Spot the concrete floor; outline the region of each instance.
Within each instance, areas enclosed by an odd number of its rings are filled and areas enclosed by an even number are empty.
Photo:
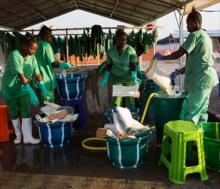
[[[82,128],[75,132],[69,144],[62,148],[55,148],[53,149],[47,148],[42,145],[16,145],[12,144],[13,138],[8,142],[0,143],[0,149],[2,153],[0,160],[0,189],[19,188],[31,189],[34,188],[49,188],[58,189],[75,188],[108,189],[115,188],[119,189],[152,188],[206,188],[214,189],[220,188],[220,173],[208,170],[209,180],[202,183],[198,174],[194,174],[187,176],[187,181],[185,185],[176,185],[171,183],[168,179],[168,172],[166,168],[158,165],[159,156],[160,152],[160,148],[154,146],[153,142],[150,143],[149,150],[143,164],[138,168],[130,170],[122,170],[113,166],[111,162],[108,158],[106,152],[92,152],[86,150],[81,147],[81,141],[88,136],[94,136],[97,127],[102,127],[105,122],[105,120],[102,115],[92,115],[87,118],[87,124]]]

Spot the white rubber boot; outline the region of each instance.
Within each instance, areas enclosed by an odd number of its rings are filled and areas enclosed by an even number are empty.
[[[23,143],[26,144],[38,144],[40,143],[40,139],[37,139],[33,138],[32,133],[32,119],[30,118],[22,118],[22,127],[23,139]]]
[[[21,130],[20,119],[18,118],[19,119],[12,120],[12,122],[15,132],[16,137],[14,141],[14,144],[20,144],[22,139],[22,134]]]

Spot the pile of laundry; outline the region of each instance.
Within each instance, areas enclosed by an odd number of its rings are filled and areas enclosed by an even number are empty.
[[[145,126],[141,124],[141,123],[134,119],[132,117],[130,110],[127,108],[120,107],[116,107],[116,112],[113,112],[113,123],[109,124],[109,123],[104,125],[104,128],[98,128],[96,131],[96,137],[105,137],[124,138],[135,138],[140,137],[151,134],[151,130],[149,126]]]
[[[41,107],[40,112],[40,114],[36,114],[35,118],[36,118],[37,121],[42,122],[49,122],[54,123],[57,121],[69,122],[73,122],[77,119],[79,115],[78,113],[74,114],[75,111],[73,107],[69,106],[61,106],[54,103],[48,102],[46,100],[45,105],[46,106]]]

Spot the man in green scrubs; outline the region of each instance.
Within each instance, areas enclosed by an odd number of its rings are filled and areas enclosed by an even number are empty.
[[[8,107],[9,114],[12,121],[13,126],[15,130],[16,138],[14,141],[15,145],[21,143],[23,133],[23,142],[26,143],[37,144],[41,140],[32,138],[32,129],[31,108],[31,104],[38,105],[38,99],[34,91],[30,85],[31,80],[36,77],[38,82],[37,84],[42,93],[43,96],[47,96],[49,95],[45,87],[38,69],[37,62],[34,54],[37,48],[37,44],[35,40],[29,37],[26,40],[24,47],[19,50],[15,50],[10,53],[8,58],[3,77],[2,83],[1,94],[6,102]],[[22,123],[22,129],[20,123],[20,116]]]
[[[193,10],[188,16],[186,21],[187,23],[187,28],[190,33],[185,41],[180,48],[180,49],[170,55],[164,56],[158,53],[156,53],[154,57],[160,60],[171,60],[176,59],[186,54],[186,64],[182,69],[176,70],[171,74],[171,79],[174,80],[178,74],[185,74],[185,85],[186,91],[188,95],[183,105],[181,114],[183,120],[190,120],[195,123],[207,122],[208,116],[207,112],[208,108],[209,100],[212,88],[218,84],[218,78],[217,73],[213,66],[214,65],[213,54],[213,47],[211,39],[203,29],[201,29],[202,21],[201,14],[197,11]]]
[[[107,53],[107,65],[106,65],[104,74],[102,78],[99,83],[100,86],[103,87],[107,85],[110,74],[111,73],[112,84],[115,85],[120,85],[129,86],[134,85],[139,81],[137,77],[136,67],[137,63],[137,56],[134,48],[127,44],[127,35],[122,29],[118,29],[116,32],[116,45],[113,46]],[[135,106],[135,101],[133,97],[126,97],[125,96],[124,101],[125,99],[124,106],[130,108],[134,108]],[[112,102],[113,107],[119,106],[123,106],[122,101],[122,97],[117,97],[113,99],[113,104]]]
[[[50,93],[50,98],[47,97],[46,99],[45,98],[41,96],[40,99],[40,103],[43,104],[44,100],[48,100],[49,101],[53,102],[54,100],[54,90],[57,86],[56,80],[55,77],[55,73],[54,68],[68,69],[73,67],[72,66],[72,65],[68,63],[64,62],[60,62],[55,59],[55,55],[52,47],[50,43],[51,43],[52,39],[52,30],[46,26],[42,26],[42,27],[39,33],[40,40],[38,43],[38,47],[35,55],[37,60],[40,72],[43,78],[43,81],[46,87],[46,88]]]

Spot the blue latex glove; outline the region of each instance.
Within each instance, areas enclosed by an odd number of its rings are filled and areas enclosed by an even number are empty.
[[[136,71],[132,71],[131,74],[131,76],[133,84],[141,83],[140,82],[140,81],[137,77],[137,72]]]
[[[23,85],[21,88],[21,91],[27,93],[29,96],[31,103],[31,104],[35,105],[35,106],[39,104],[38,98],[37,97],[35,93],[29,84],[25,84],[27,85]]]
[[[109,71],[105,71],[104,75],[100,81],[99,80],[99,85],[100,87],[104,87],[107,86],[109,77],[110,76],[110,72]]]
[[[164,56],[159,53],[155,53],[154,58],[155,59],[159,60],[163,60],[164,58]]]
[[[43,82],[44,81],[40,81],[38,84],[38,88],[41,90],[42,94],[42,95],[44,98],[47,97],[51,97],[51,95],[46,88]]]
[[[176,78],[180,73],[181,72],[177,69],[174,70],[176,71],[173,71],[170,75],[171,80],[174,81]]]
[[[59,63],[59,68],[64,69],[69,69],[73,67],[72,64],[66,62],[63,62]]]

